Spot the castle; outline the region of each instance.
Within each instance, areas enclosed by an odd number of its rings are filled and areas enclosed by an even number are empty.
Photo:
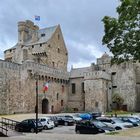
[[[98,58],[96,64],[92,63],[91,66],[82,68],[72,68],[70,72],[67,71],[68,53],[63,37],[61,30],[60,25],[57,25],[52,27],[41,29],[30,20],[18,22],[18,40],[17,44],[13,47],[9,49],[4,51],[5,60],[0,60],[0,114],[27,113],[31,113],[35,112],[36,98],[36,89],[38,86],[38,105],[40,113],[54,113],[63,111],[69,109],[75,111],[98,111],[102,112],[111,111],[112,107],[112,95],[115,93],[119,94],[124,100],[123,104],[127,110],[132,111],[140,111],[140,63],[125,62],[119,65],[110,65],[111,57],[107,53],[103,54],[101,58]],[[43,92],[43,84],[49,80],[49,87],[47,92]],[[36,85],[36,81],[38,81],[38,85]]]

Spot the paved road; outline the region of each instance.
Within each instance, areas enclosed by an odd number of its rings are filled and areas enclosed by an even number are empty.
[[[38,134],[27,134],[20,136],[16,136],[8,138],[0,138],[0,140],[139,140],[140,138],[138,137],[131,137],[115,136],[99,135],[83,135],[79,134],[81,135],[75,134],[52,134],[44,133],[40,133]]]

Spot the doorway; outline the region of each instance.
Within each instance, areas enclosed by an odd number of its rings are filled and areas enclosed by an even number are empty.
[[[48,99],[43,99],[42,102],[42,114],[47,114],[48,112],[48,103],[49,105]]]

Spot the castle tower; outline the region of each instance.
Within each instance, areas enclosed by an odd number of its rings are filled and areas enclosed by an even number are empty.
[[[34,23],[32,21],[28,20],[24,21],[26,22],[22,21],[18,22],[18,43],[22,43],[21,44],[28,40],[32,38],[32,35],[34,31],[39,30],[39,28],[36,24],[35,26]]]

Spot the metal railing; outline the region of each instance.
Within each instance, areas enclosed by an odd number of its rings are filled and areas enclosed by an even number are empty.
[[[1,131],[4,137],[4,135],[7,136],[8,136],[8,129],[16,130],[15,129],[16,122],[17,123],[19,122],[11,119],[10,119],[2,117],[0,122],[1,124],[0,129],[1,129],[0,133]]]

